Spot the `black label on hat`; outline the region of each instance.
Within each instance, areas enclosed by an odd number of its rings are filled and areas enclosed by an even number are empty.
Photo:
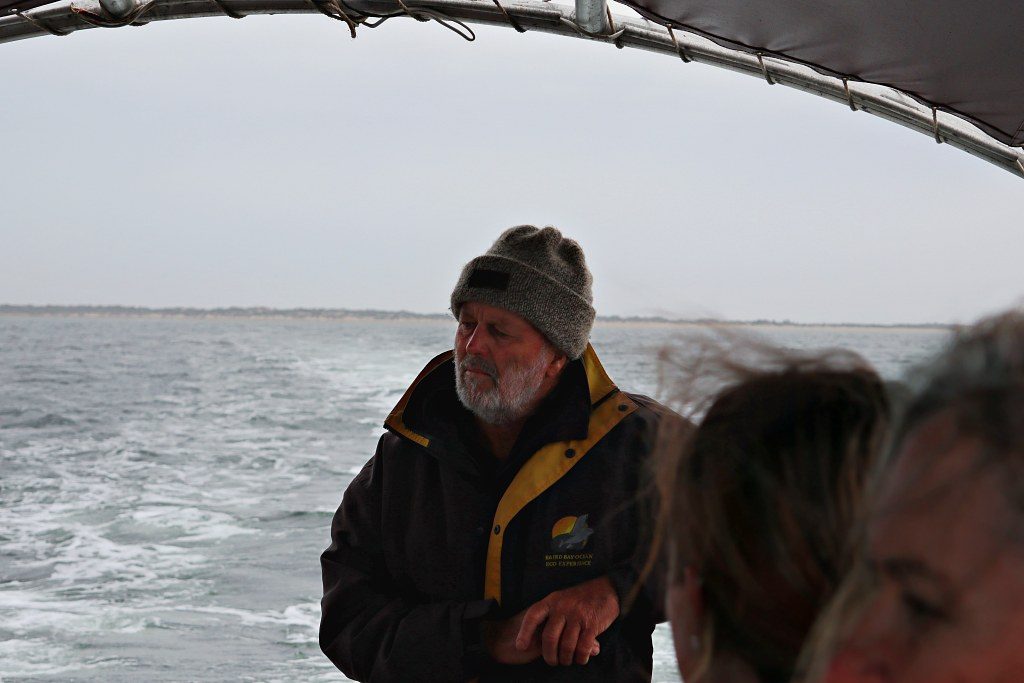
[[[475,269],[470,275],[467,286],[473,288],[495,289],[503,291],[507,289],[511,274],[499,271],[487,269]]]

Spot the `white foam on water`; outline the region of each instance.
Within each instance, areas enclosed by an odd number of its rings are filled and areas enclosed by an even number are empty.
[[[200,532],[191,533],[181,537],[177,542],[184,543],[206,543],[212,541],[219,541],[233,536],[258,534],[260,532],[254,529],[249,529],[230,524],[209,524]]]
[[[240,526],[230,514],[192,507],[144,506],[131,512],[130,516],[135,522],[166,531],[171,530],[177,532],[174,539],[176,543],[195,543],[220,540],[234,536],[256,534],[257,530]]]
[[[52,579],[70,585],[93,582],[98,585],[117,585],[135,588],[154,588],[160,584],[176,582],[174,575],[197,567],[206,561],[203,556],[174,545],[145,543],[136,545],[115,543],[89,528],[82,528],[59,556],[51,560],[53,569]]]
[[[320,605],[316,602],[288,606],[282,611],[273,610],[255,611],[221,606],[193,605],[183,605],[174,607],[175,611],[182,611],[231,617],[235,621],[248,625],[299,626],[313,634],[312,641],[304,640],[300,642],[311,642],[315,641],[320,617]]]
[[[0,683],[4,676],[53,676],[73,672],[79,672],[83,669],[95,668],[95,665],[76,662],[76,653],[72,648],[53,642],[53,638],[40,637],[36,638],[13,638],[0,641]]]
[[[67,599],[60,597],[57,591],[42,591],[27,589],[6,589],[0,590],[0,613],[3,617],[3,629],[22,637],[30,637],[40,634],[66,633],[72,641],[75,635],[94,633],[137,633],[147,628],[159,625],[159,619],[151,615],[150,608],[111,607],[103,597]]]
[[[364,348],[354,353],[352,348],[338,347],[337,356],[299,361],[296,365],[296,370],[313,379],[326,385],[336,406],[357,406],[368,412],[385,414],[397,403],[421,367],[432,357],[418,352],[410,354],[409,363],[396,363],[395,355],[390,349],[388,353],[375,353],[376,349]]]
[[[0,676],[52,676],[71,673],[81,674],[85,671],[124,664],[123,660],[115,655],[92,650],[84,651],[78,647],[83,640],[98,634],[108,638],[111,634],[131,635],[159,625],[159,618],[153,617],[148,608],[140,609],[112,605],[106,598],[68,599],[59,596],[59,591],[43,591],[6,587],[0,591],[0,620],[4,631],[13,635],[0,640]]]

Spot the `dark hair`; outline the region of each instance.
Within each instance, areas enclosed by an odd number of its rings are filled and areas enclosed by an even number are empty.
[[[669,583],[679,583],[684,567],[692,567],[700,577],[705,606],[701,669],[705,670],[715,656],[726,652],[748,663],[765,683],[790,681],[804,640],[820,608],[835,589],[849,559],[848,533],[854,521],[867,472],[881,445],[889,410],[883,382],[863,359],[846,352],[802,356],[745,341],[728,350],[697,353],[698,361],[675,362],[674,401],[700,420],[696,430],[672,421],[658,439],[659,485],[662,501],[658,542],[664,541],[669,555]],[[703,400],[692,397],[693,388],[710,383],[719,385],[704,413]]]

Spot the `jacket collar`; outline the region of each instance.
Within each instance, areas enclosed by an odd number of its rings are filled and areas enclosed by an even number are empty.
[[[445,442],[449,448],[458,440],[453,433],[458,424],[452,424],[469,415],[459,402],[454,387],[454,358],[451,350],[432,359],[412,383],[385,421],[386,428],[431,451]],[[531,418],[523,432],[544,434],[548,441],[586,437],[590,410],[618,389],[603,367],[592,346],[588,344],[583,356],[567,365],[562,380]],[[549,428],[538,430],[538,422],[545,424]]]

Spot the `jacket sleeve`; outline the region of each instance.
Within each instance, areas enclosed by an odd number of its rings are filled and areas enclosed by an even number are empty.
[[[654,559],[650,557],[652,537],[653,514],[649,505],[642,501],[637,501],[635,512],[638,518],[636,522],[636,543],[631,557],[612,566],[607,574],[619,600],[621,613],[620,618],[630,616],[654,623],[667,621],[664,611],[666,565],[664,561],[664,552]]]
[[[629,452],[630,459],[635,465],[634,473],[635,493],[630,512],[635,541],[632,556],[614,565],[608,575],[619,599],[623,617],[630,613],[655,622],[664,622],[667,618],[664,611],[666,588],[667,563],[664,542],[656,556],[652,558],[652,546],[659,522],[658,497],[655,481],[655,453],[660,428],[668,428],[684,430],[693,428],[685,419],[647,398],[633,395],[645,408],[645,418],[630,441]]]
[[[479,622],[492,608],[490,600],[467,602],[449,601],[417,604],[402,598],[385,562],[381,533],[381,514],[383,471],[381,459],[386,435],[381,440],[375,455],[352,481],[332,522],[330,546],[321,556],[324,593],[319,637],[321,649],[344,674],[357,681],[467,681],[477,675],[484,658],[479,641]]]
[[[621,563],[611,568],[607,575],[618,597],[622,618],[628,615],[636,616],[654,623],[664,622],[667,618],[664,611],[666,567],[660,556],[645,573],[648,558],[646,553],[639,550],[648,550],[649,546],[645,543],[638,545],[638,554],[630,561]]]

